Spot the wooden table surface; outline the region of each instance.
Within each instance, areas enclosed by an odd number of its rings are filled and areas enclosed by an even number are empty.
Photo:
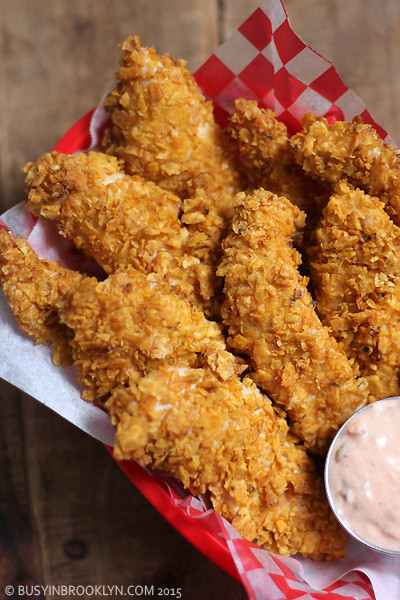
[[[241,585],[219,569],[176,533],[130,483],[100,444],[32,399],[5,383],[0,381],[0,598],[4,598],[4,586],[11,583],[50,585],[159,585],[181,589],[184,599],[244,599],[246,595]],[[1,27],[0,90],[0,213],[23,199],[23,180],[20,167],[51,149],[64,132],[82,115],[95,105],[111,84],[119,56],[117,46],[127,35],[138,34],[144,44],[186,59],[190,69],[195,70],[258,5],[256,0],[53,0],[0,0]],[[346,83],[362,97],[376,120],[389,131],[395,141],[400,139],[400,114],[398,103],[400,84],[400,2],[392,0],[287,0],[286,5],[294,29],[319,52],[332,61]]]

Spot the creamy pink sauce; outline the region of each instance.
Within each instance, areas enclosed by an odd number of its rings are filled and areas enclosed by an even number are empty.
[[[387,399],[370,405],[350,420],[336,439],[327,467],[327,486],[331,496],[331,504],[339,519],[346,522],[349,529],[359,537],[373,545],[388,550],[400,551],[400,399]]]

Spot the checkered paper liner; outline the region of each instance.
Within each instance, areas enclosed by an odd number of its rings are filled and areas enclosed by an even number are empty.
[[[314,563],[306,559],[274,555],[243,539],[226,520],[209,508],[207,502],[189,495],[173,479],[146,471],[133,462],[123,462],[119,465],[146,497],[177,530],[216,563],[243,583],[251,600],[374,600],[400,599],[400,563],[398,559],[377,554],[351,542],[346,559],[330,563]],[[388,134],[376,124],[358,96],[344,85],[332,64],[315,52],[293,32],[282,0],[265,0],[259,7],[205,63],[195,74],[198,83],[207,97],[214,102],[216,118],[223,127],[234,107],[234,99],[240,97],[256,100],[260,105],[273,109],[292,133],[300,129],[300,118],[307,110],[332,120],[339,119],[350,120],[360,113],[365,122],[372,124],[384,139]],[[55,239],[51,226],[37,222],[25,212],[22,204],[2,216],[8,227],[15,223],[15,233],[24,235],[41,255],[54,260]],[[73,152],[96,147],[107,116],[101,105],[86,115],[57,144],[56,149],[63,152]],[[62,392],[56,387],[58,401],[50,406],[83,429],[104,442],[111,452],[112,435],[102,415],[90,416],[91,407],[83,414],[72,414],[67,406],[60,407]],[[49,405],[32,387],[33,381],[22,382],[7,376],[1,365],[7,360],[14,360],[19,351],[2,354],[0,345],[0,376]],[[10,325],[7,335],[13,338],[21,334]],[[75,398],[79,398],[78,388],[64,388]],[[86,404],[79,400],[75,412]],[[23,346],[24,351],[32,353],[32,347]],[[44,382],[50,379],[50,371],[46,371]],[[0,325],[9,324],[7,315]],[[39,347],[35,352],[47,352]]]
[[[240,97],[257,101],[259,105],[272,109],[287,126],[291,135],[301,128],[300,120],[303,114],[308,111],[327,118],[330,122],[336,120],[350,120],[357,115],[361,115],[366,123],[372,124],[383,138],[388,134],[373,120],[360,98],[345,85],[332,64],[317,53],[300,38],[292,29],[283,3],[278,0],[265,0],[225,43],[221,45],[196,73],[196,79],[205,94],[214,101],[217,117],[222,124],[227,121],[227,115],[234,111],[234,99]]]

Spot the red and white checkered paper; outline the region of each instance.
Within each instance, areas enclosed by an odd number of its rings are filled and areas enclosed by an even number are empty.
[[[314,563],[306,559],[274,555],[241,538],[228,522],[209,508],[206,501],[187,495],[177,482],[168,477],[151,474],[132,462],[123,462],[119,465],[146,497],[178,531],[221,567],[242,582],[251,600],[385,600],[400,599],[400,559],[378,554],[354,542],[350,543],[346,559],[329,563]],[[326,117],[331,121],[338,119],[350,120],[356,115],[361,114],[365,122],[372,124],[384,139],[388,134],[375,123],[359,97],[345,86],[333,66],[297,36],[291,28],[282,0],[264,0],[259,7],[205,63],[195,74],[198,83],[208,98],[213,99],[217,121],[224,127],[228,114],[233,111],[235,98],[242,97],[255,100],[262,106],[271,108],[288,127],[290,134],[300,129],[300,120],[303,113],[309,111]],[[108,117],[100,105],[95,111],[87,114],[57,144],[56,149],[65,153],[97,147],[98,136]],[[36,223],[18,206],[14,214],[7,213],[6,222],[14,221],[31,241],[36,240],[40,247],[41,255],[45,255],[41,232],[35,233]],[[84,422],[59,410],[61,414],[100,439],[105,439],[104,435],[92,433],[96,428],[87,427],[87,413]],[[20,335],[17,330],[10,335]]]
[[[332,64],[318,54],[299,37],[292,29],[283,2],[276,0],[265,0],[225,43],[220,46],[216,51],[195,74],[198,83],[206,95],[214,101],[218,120],[222,125],[226,122],[228,114],[234,111],[234,99],[240,97],[258,101],[259,105],[272,109],[287,126],[291,135],[301,129],[300,121],[303,114],[308,111],[327,118],[331,122],[335,120],[350,120],[356,115],[362,115],[364,122],[372,124],[384,139],[387,133],[375,123],[359,97],[344,84]]]

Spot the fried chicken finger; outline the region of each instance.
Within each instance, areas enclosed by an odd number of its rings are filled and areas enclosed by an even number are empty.
[[[34,338],[36,342],[51,344],[55,349],[52,361],[56,364],[70,364],[72,359],[69,344],[69,330],[59,322],[56,306],[58,300],[64,296],[66,292],[79,282],[82,277],[80,273],[67,269],[57,262],[39,259],[27,242],[22,238],[15,239],[8,230],[0,229],[0,282],[7,297],[10,307],[22,330]]]
[[[223,214],[230,210],[232,193],[240,184],[240,178],[235,166],[233,155],[221,130],[214,120],[212,104],[206,100],[192,75],[185,67],[186,61],[176,60],[168,54],[158,55],[153,47],[142,47],[139,37],[128,37],[121,46],[122,56],[117,74],[118,84],[105,100],[105,107],[112,119],[112,126],[106,133],[103,147],[109,153],[124,159],[128,173],[140,175],[183,198],[193,197],[198,189],[205,189],[218,205],[218,213]]]
[[[171,364],[178,363],[193,366],[202,365],[205,357],[218,351],[221,355],[220,363],[215,365],[216,370],[227,370],[228,374],[237,367],[237,360],[225,350],[225,343],[219,326],[214,322],[207,320],[202,312],[174,294],[169,287],[150,275],[146,276],[133,269],[127,269],[111,275],[102,283],[93,278],[85,278],[66,295],[58,305],[59,319],[72,330],[74,335],[71,341],[74,363],[78,369],[80,379],[86,388],[82,396],[88,400],[103,401],[116,386],[126,384],[163,363]]]
[[[305,172],[320,180],[333,184],[343,179],[347,179],[351,184],[362,189],[368,194],[379,197],[385,205],[387,211],[397,224],[400,224],[400,189],[399,168],[400,164],[397,150],[388,143],[384,142],[372,126],[364,123],[361,117],[355,117],[352,122],[338,121],[331,124],[324,118],[307,113],[302,120],[303,130],[291,138],[290,145],[294,153],[297,163],[302,166]]]
[[[300,255],[293,247],[292,237],[304,223],[304,214],[284,197],[278,197],[264,190],[259,190],[248,196],[242,193],[238,194],[236,202],[237,212],[232,225],[232,231],[224,242],[224,257],[217,273],[225,278],[224,290],[226,299],[222,308],[222,317],[229,330],[229,343],[237,351],[250,357],[253,370],[252,377],[288,414],[293,432],[301,438],[311,452],[324,454],[335,431],[356,410],[366,403],[368,395],[367,382],[357,376],[342,348],[321,323],[315,311],[313,300],[307,288],[307,279],[299,274]]]
[[[314,559],[332,559],[344,556],[345,536],[329,509],[322,483],[311,457],[288,438],[287,425],[284,419],[276,415],[268,398],[262,396],[256,386],[247,379],[242,383],[235,375],[223,382],[209,368],[199,369],[164,365],[129,387],[116,389],[106,405],[117,427],[116,442],[114,453],[117,459],[134,459],[144,466],[150,465],[172,473],[194,494],[209,491],[214,508],[231,522],[241,535],[274,552],[287,555],[299,552]]]
[[[324,211],[321,223],[316,231],[315,244],[309,249],[311,273],[316,295],[318,312],[324,324],[330,327],[334,335],[343,345],[348,356],[352,358],[360,368],[361,374],[367,378],[372,396],[377,399],[399,395],[400,337],[400,229],[392,222],[380,200],[351,187],[345,180],[337,185],[334,194]]]
[[[176,60],[168,54],[158,55],[153,47],[143,47],[136,36],[127,38],[121,46],[122,56],[117,74],[118,84],[105,100],[105,108],[110,114],[112,126],[106,130],[102,148],[105,152],[123,159],[128,173],[137,174],[182,198],[182,221],[190,234],[188,252],[214,268],[219,260],[219,243],[225,232],[227,221],[231,216],[233,195],[243,187],[243,178],[239,171],[237,161],[228,139],[214,120],[212,103],[206,100],[194,78],[185,67],[186,61]]]
[[[230,120],[229,133],[238,143],[240,153],[247,171],[254,178],[254,187],[261,187],[280,196],[284,196],[308,215],[313,223],[321,207],[326,204],[328,197],[324,190],[295,163],[294,154],[288,143],[288,135],[286,126],[276,118],[276,114],[272,110],[260,108],[255,101],[251,101],[241,98],[235,101],[235,110]]]
[[[125,174],[116,158],[97,152],[69,155],[54,152],[43,155],[36,163],[28,163],[24,168],[28,198],[27,208],[34,214],[56,222],[59,232],[70,240],[92,258],[109,274],[121,268],[134,267],[144,273],[155,272],[162,278],[168,278],[179,294],[201,307],[213,294],[211,287],[214,274],[200,264],[200,259],[189,255],[183,247],[188,238],[188,232],[179,220],[182,204],[178,197],[139,177],[132,177]]]

